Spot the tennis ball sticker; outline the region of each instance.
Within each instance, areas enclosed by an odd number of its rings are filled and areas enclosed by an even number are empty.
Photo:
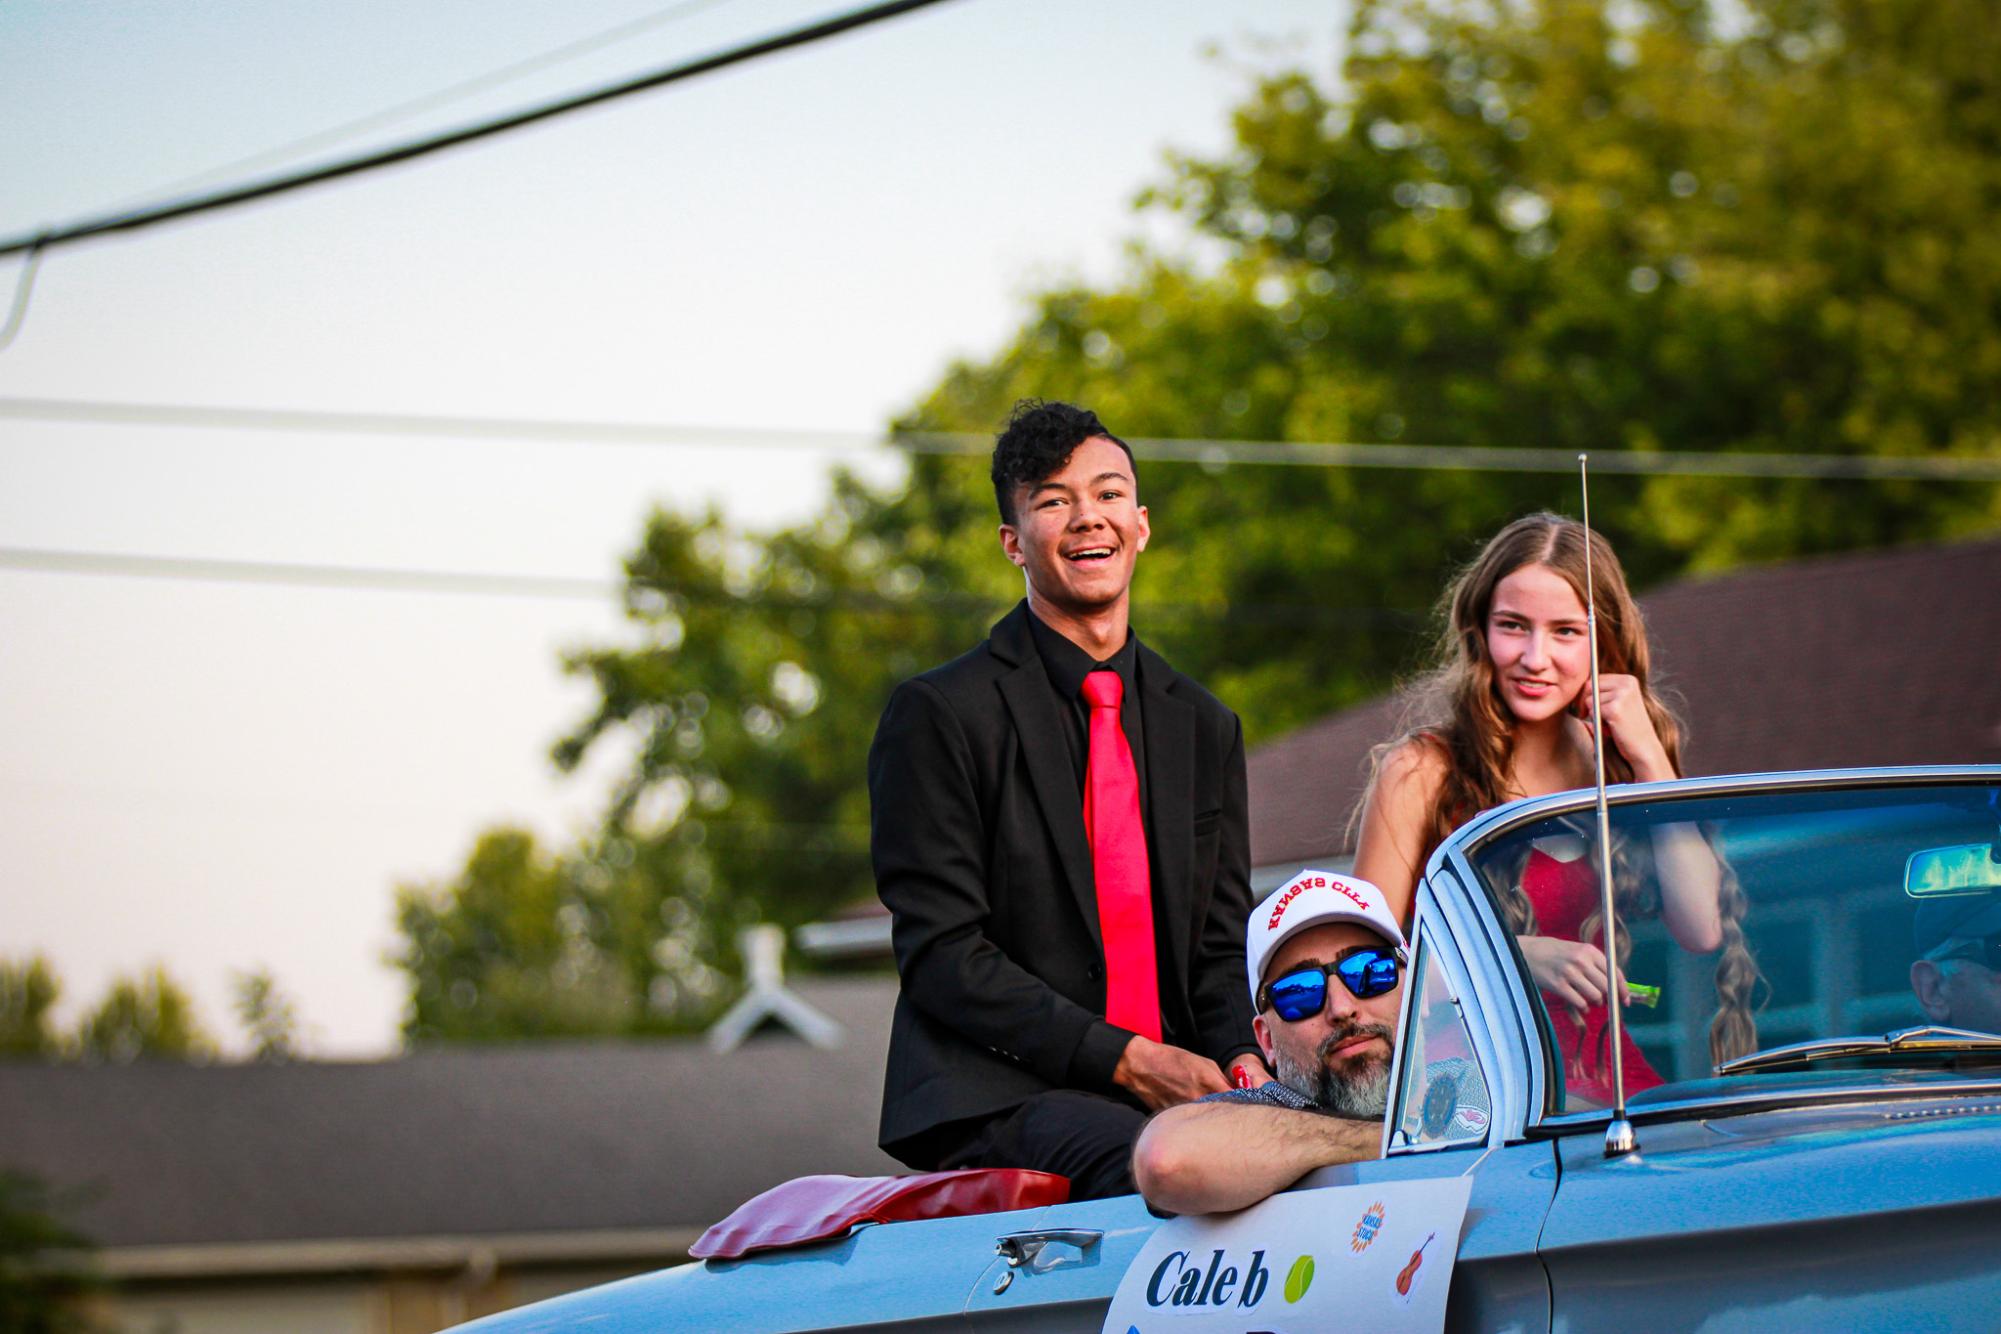
[[[1310,1287],[1313,1280],[1315,1267],[1311,1254],[1303,1254],[1296,1259],[1289,1272],[1284,1287],[1284,1296],[1287,1303],[1296,1303],[1302,1299]]]

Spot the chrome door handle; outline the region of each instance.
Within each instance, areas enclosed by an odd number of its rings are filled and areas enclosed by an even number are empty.
[[[1101,1230],[1083,1229],[1046,1229],[1007,1234],[996,1239],[996,1254],[1007,1261],[1008,1268],[1002,1272],[993,1292],[998,1294],[1006,1290],[1018,1269],[1025,1266],[1034,1272],[1045,1248],[1052,1244],[1068,1245],[1082,1252],[1097,1244],[1104,1235]]]

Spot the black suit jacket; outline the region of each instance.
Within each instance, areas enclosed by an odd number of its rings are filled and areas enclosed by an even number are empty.
[[[1025,601],[994,627],[987,643],[896,688],[880,722],[869,756],[873,862],[879,894],[893,915],[893,942],[902,983],[890,1040],[880,1135],[882,1148],[915,1167],[928,1168],[953,1144],[951,1123],[992,1116],[1050,1088],[1119,1093],[1110,1076],[1131,1034],[1104,1023],[1104,966],[1091,861],[1075,772],[1061,732],[1064,722],[1033,640]],[[1243,959],[1250,898],[1246,777],[1241,725],[1229,709],[1142,644],[1139,667],[1163,1039],[1220,1061],[1254,1047]]]

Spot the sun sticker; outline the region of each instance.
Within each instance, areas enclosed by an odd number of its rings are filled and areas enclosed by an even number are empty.
[[[1357,1254],[1364,1252],[1373,1242],[1384,1224],[1386,1213],[1385,1205],[1379,1200],[1367,1207],[1355,1226],[1350,1243],[1352,1251]]]

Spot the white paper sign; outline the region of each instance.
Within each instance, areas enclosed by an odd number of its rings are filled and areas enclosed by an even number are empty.
[[[1411,1180],[1286,1192],[1238,1214],[1170,1219],[1158,1228],[1124,1275],[1103,1325],[1105,1334],[1201,1334],[1206,1331],[1293,1333],[1328,1330],[1442,1330],[1450,1278],[1471,1186],[1469,1177]]]

